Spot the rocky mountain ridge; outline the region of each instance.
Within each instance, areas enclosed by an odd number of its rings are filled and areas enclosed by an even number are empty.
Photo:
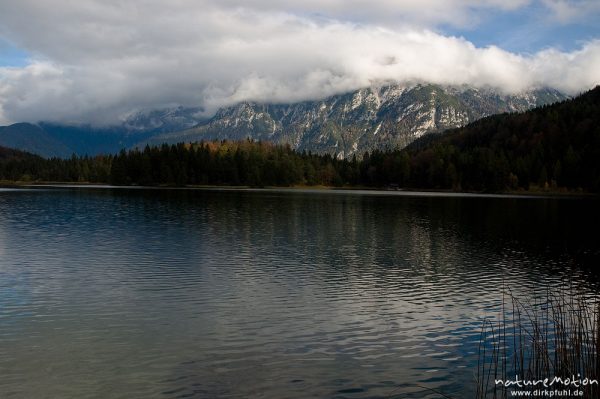
[[[317,101],[310,101],[293,104],[265,104],[246,102],[219,110],[212,118],[191,129],[154,136],[138,145],[199,141],[204,140],[224,139],[237,140],[247,138],[290,144],[294,149],[333,154],[340,158],[361,154],[366,150],[402,148],[425,134],[441,132],[448,129],[459,127],[486,116],[506,112],[520,112],[538,106],[564,100],[565,96],[553,89],[539,89],[516,95],[505,95],[490,89],[478,89],[470,87],[447,87],[429,84],[400,85],[394,84],[367,88]]]

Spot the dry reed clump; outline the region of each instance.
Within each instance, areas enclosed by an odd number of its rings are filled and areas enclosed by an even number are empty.
[[[504,398],[515,397],[514,391],[531,392],[530,396],[547,396],[539,391],[557,391],[554,397],[573,397],[565,394],[566,390],[582,392],[584,398],[600,398],[600,388],[598,384],[600,377],[600,320],[599,316],[600,302],[580,294],[572,294],[574,290],[560,289],[553,292],[549,290],[542,296],[527,302],[520,301],[507,289],[503,295],[501,317],[496,320],[486,320],[482,328],[479,346],[479,354],[477,374],[477,398]]]

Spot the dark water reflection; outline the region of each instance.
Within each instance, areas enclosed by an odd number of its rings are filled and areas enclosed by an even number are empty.
[[[594,266],[599,258],[599,201],[590,199],[481,198],[334,193],[96,189],[0,190],[0,397],[155,398],[331,398],[440,397],[415,385],[437,389],[461,399],[473,396],[477,347],[482,319],[499,310],[503,281],[518,295],[528,296],[537,287],[568,285],[592,296],[596,291]]]

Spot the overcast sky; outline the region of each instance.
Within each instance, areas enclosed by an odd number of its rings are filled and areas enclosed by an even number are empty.
[[[515,92],[548,85],[572,95],[600,84],[600,0],[168,0],[1,0],[0,5],[0,124],[22,121],[90,122],[97,124],[114,123],[134,111],[180,105],[205,107],[207,114],[222,106],[245,100],[272,102],[289,102],[319,98],[389,81],[424,81],[443,84],[464,84],[495,87],[508,92]]]

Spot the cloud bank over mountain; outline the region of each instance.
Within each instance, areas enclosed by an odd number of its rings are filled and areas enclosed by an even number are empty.
[[[530,54],[516,54],[494,46],[479,48],[463,37],[446,36],[437,28],[444,25],[465,26],[478,23],[482,13],[511,11],[530,6],[534,0],[404,0],[334,0],[326,2],[290,0],[272,1],[204,0],[146,1],[54,0],[46,2],[24,0],[0,4],[0,38],[29,53],[28,65],[20,67],[0,66],[0,123],[44,120],[70,122],[112,123],[138,109],[179,105],[204,107],[208,115],[222,106],[246,100],[269,102],[291,102],[319,98],[389,81],[423,81],[441,84],[490,86],[512,93],[535,87],[548,86],[573,94],[600,84],[600,39],[589,38],[572,52],[549,48]],[[587,16],[600,11],[592,1],[539,0],[550,18],[560,23],[570,23],[584,9]]]

